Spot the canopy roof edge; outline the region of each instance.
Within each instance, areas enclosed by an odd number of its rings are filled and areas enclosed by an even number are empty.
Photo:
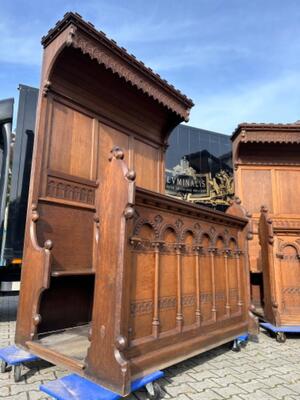
[[[67,28],[71,28],[68,36],[66,40],[66,44],[79,50],[84,54],[88,55],[92,60],[96,60],[99,64],[104,66],[132,85],[182,118],[183,120],[188,121],[190,109],[194,105],[193,101],[183,94],[172,85],[148,68],[140,61],[126,51],[123,47],[119,47],[115,41],[107,38],[103,32],[96,30],[93,24],[84,21],[79,14],[70,12],[64,16],[62,20],[57,22],[54,28],[49,31],[47,35],[42,38],[42,44],[45,48],[52,42]]]
[[[282,123],[277,124],[269,123],[242,123],[238,125],[231,136],[231,140],[234,141],[240,136],[240,140],[243,142],[278,143],[299,143],[300,139],[300,124],[298,120],[297,122],[293,123],[282,124]]]

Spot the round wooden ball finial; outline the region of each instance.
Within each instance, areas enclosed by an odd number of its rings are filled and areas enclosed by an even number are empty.
[[[115,344],[118,350],[122,351],[126,349],[127,345],[127,338],[124,336],[120,335],[116,337]]]
[[[118,146],[114,146],[111,151],[113,157],[114,157],[119,160],[123,160],[124,158],[124,152],[122,148]]]
[[[42,319],[40,314],[35,314],[33,317],[33,322],[35,326],[39,325],[40,324]]]
[[[133,218],[134,215],[134,211],[135,212],[133,207],[129,206],[127,206],[124,211],[124,215],[126,219],[130,219]]]
[[[127,179],[131,181],[134,181],[136,178],[136,172],[133,170],[128,170],[128,172],[126,174]]]
[[[52,241],[48,239],[48,240],[45,241],[44,246],[45,249],[50,250],[52,249],[53,245]]]

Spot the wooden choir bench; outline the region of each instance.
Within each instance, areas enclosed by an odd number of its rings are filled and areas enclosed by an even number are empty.
[[[164,196],[164,156],[169,134],[178,123],[187,119],[193,102],[137,60],[76,14],[68,13],[43,40],[44,54],[27,220],[21,290],[17,322],[16,343],[47,360],[63,366],[123,395],[130,391],[130,381],[227,342],[248,330],[249,295],[247,241],[249,234],[248,220],[237,203],[225,214]]]

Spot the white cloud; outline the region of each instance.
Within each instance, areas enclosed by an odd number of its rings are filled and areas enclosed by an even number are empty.
[[[254,84],[251,86],[240,87],[233,92],[228,87],[226,92],[219,93],[215,93],[210,97],[194,99],[196,104],[191,113],[190,125],[220,132],[231,134],[237,125],[242,122],[268,122],[281,123],[294,122],[300,118],[300,103],[299,99],[300,85],[300,72],[291,71],[278,78],[267,82]]]
[[[206,68],[212,64],[218,65],[222,65],[222,61],[230,59],[249,57],[251,54],[250,50],[244,47],[237,47],[233,45],[221,44],[210,44],[212,45],[204,44],[205,45],[197,44],[189,44],[179,49],[177,48],[170,48],[169,53],[160,54],[159,56],[151,57],[147,60],[147,65],[148,65],[155,70],[160,71],[166,71],[189,67],[198,67],[203,66]]]

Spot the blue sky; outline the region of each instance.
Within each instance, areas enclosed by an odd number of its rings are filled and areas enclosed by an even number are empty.
[[[230,134],[239,122],[294,122],[300,118],[300,0],[150,0],[122,0],[42,1],[0,0],[0,98],[17,97],[17,85],[21,83],[39,87],[42,49],[40,39],[66,11],[76,11],[135,55],[194,100],[195,106],[192,110],[189,125]]]

